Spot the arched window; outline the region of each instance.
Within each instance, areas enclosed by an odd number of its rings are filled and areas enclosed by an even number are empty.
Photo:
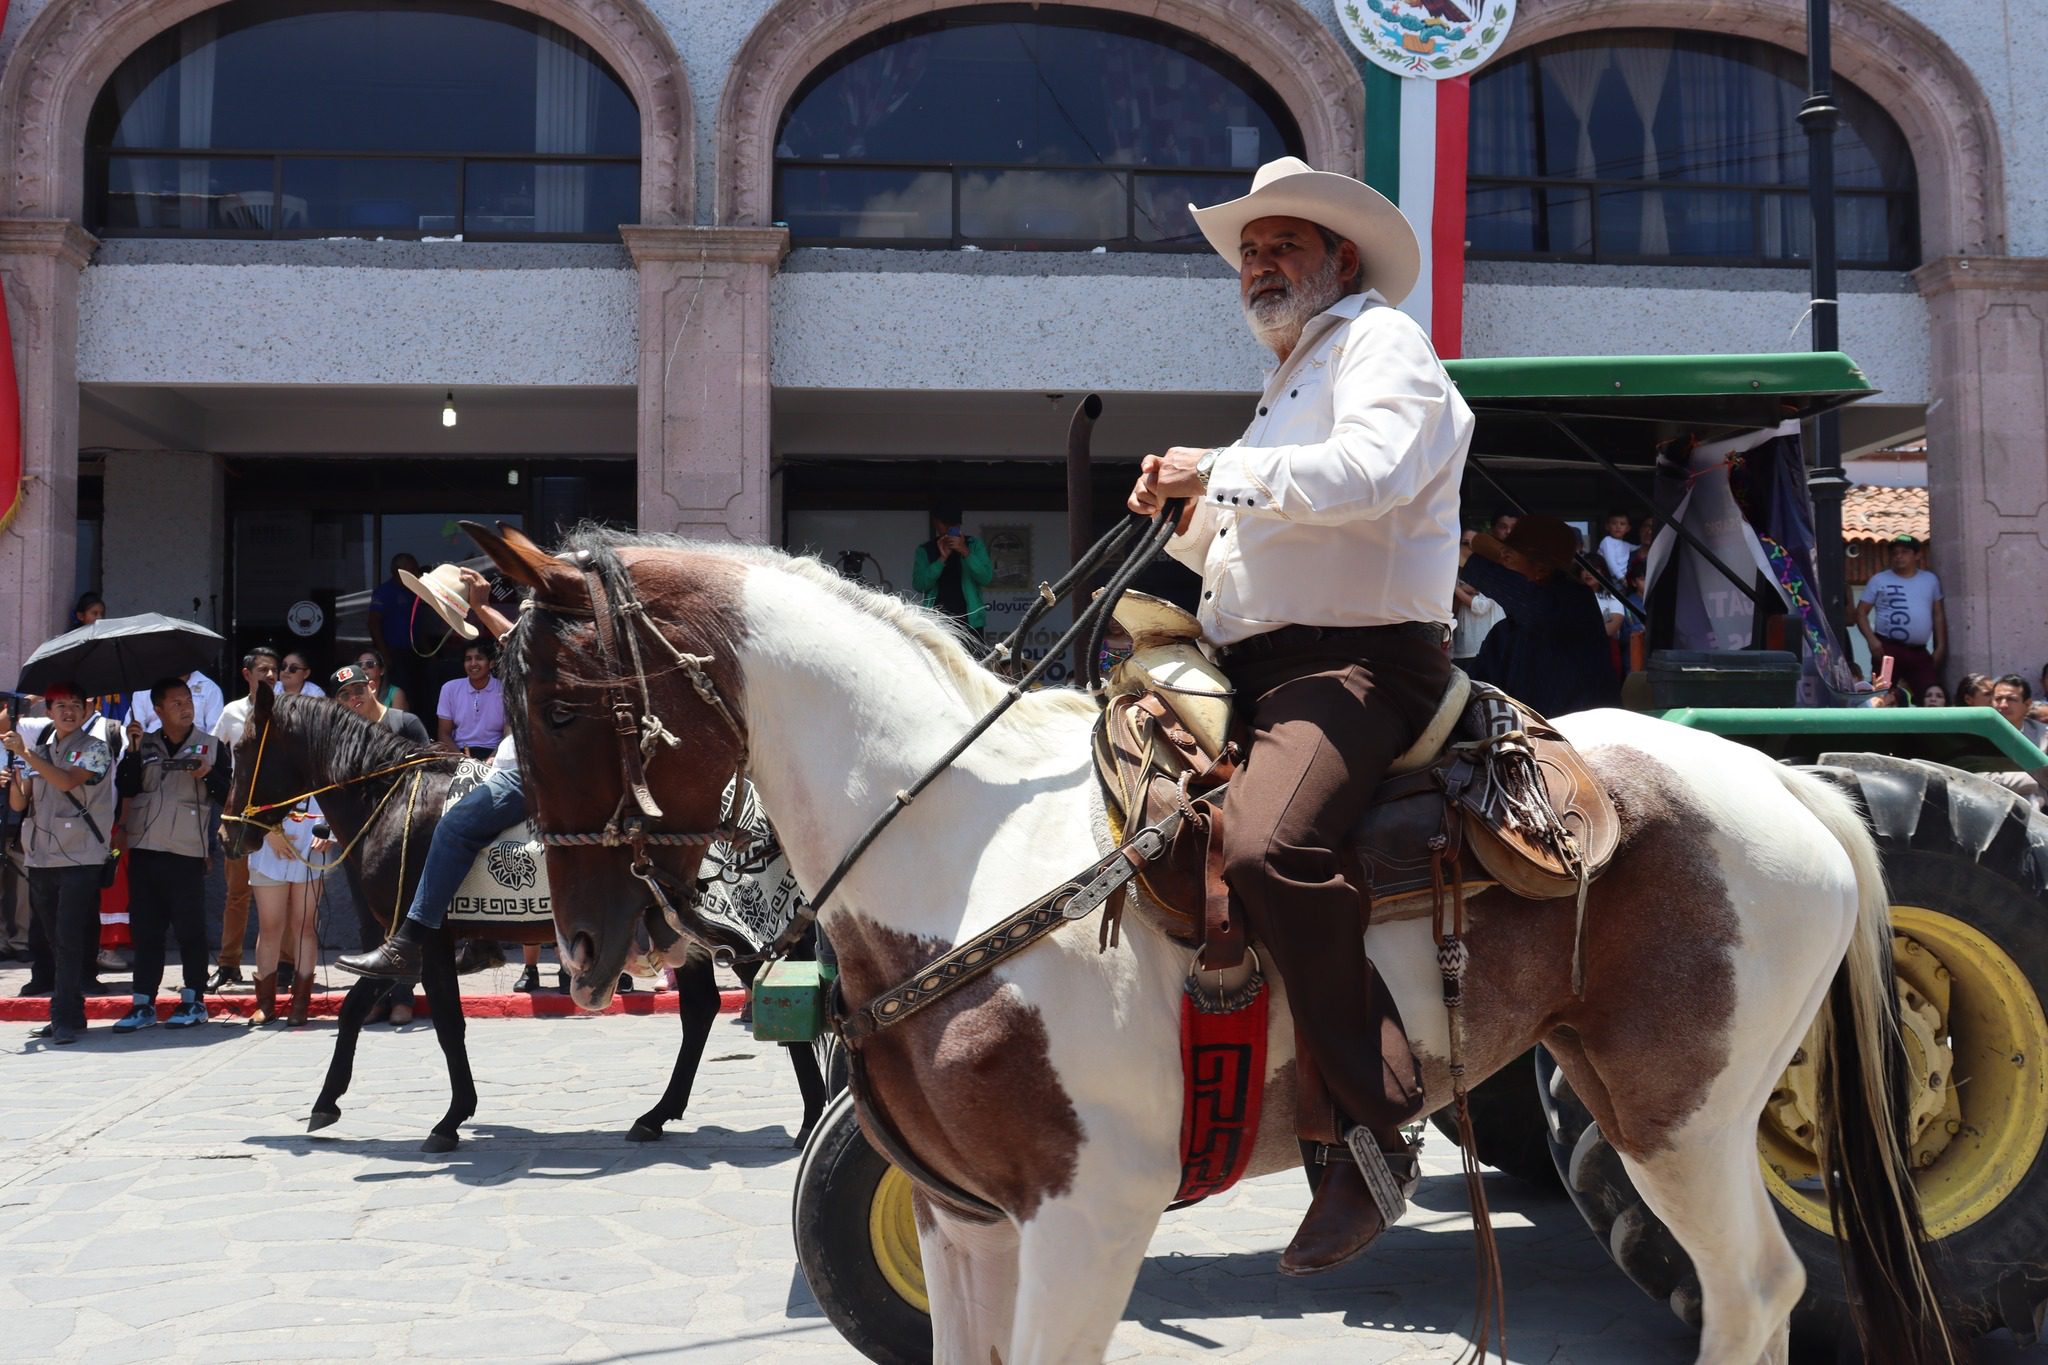
[[[1185,206],[1243,194],[1258,163],[1301,150],[1301,135],[1277,97],[1239,61],[1165,25],[1104,12],[1053,7],[998,6],[942,12],[886,28],[839,54],[807,78],[784,114],[777,139],[776,218],[787,223],[797,244],[919,247],[972,245],[1008,249],[1205,249]]]
[[[1796,117],[1807,92],[1803,57],[1753,40],[1690,32],[1623,30],[1580,35],[1519,53],[1478,75],[1472,84],[1467,235],[1473,257],[1586,261],[1788,265],[1804,261],[1810,250],[1810,215],[1806,196],[1807,136]],[[1841,116],[1835,142],[1839,254],[1843,265],[1906,270],[1919,264],[1915,167],[1906,140],[1892,119],[1865,94],[1837,80],[1835,92]]]
[[[236,0],[165,31],[126,59],[97,98],[88,131],[91,228],[102,235],[276,237],[349,235],[489,239],[616,239],[618,224],[639,221],[639,116],[620,80],[565,29],[516,10],[473,0],[313,0],[284,14],[267,0]]]

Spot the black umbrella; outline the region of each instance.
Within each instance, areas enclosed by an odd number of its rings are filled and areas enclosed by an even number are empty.
[[[147,688],[160,679],[211,666],[218,658],[224,640],[217,633],[196,624],[154,613],[104,619],[60,635],[39,646],[23,665],[16,691],[39,694],[55,683],[70,682],[88,696],[102,696]]]

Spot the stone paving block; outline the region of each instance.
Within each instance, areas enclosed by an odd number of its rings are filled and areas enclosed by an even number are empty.
[[[38,1308],[10,1317],[6,1327],[7,1355],[16,1360],[29,1359],[38,1354],[56,1354],[74,1334],[78,1315],[75,1311],[61,1308]]]
[[[481,1318],[466,1316],[460,1320],[424,1322],[414,1325],[407,1336],[412,1354],[425,1359],[501,1359],[543,1357],[556,1359],[579,1353],[596,1344],[583,1327],[535,1315],[498,1314]]]
[[[228,1282],[215,1278],[143,1286],[99,1298],[98,1309],[132,1329],[161,1328],[164,1324],[269,1294],[270,1286],[261,1280]]]
[[[64,1263],[65,1270],[87,1271],[152,1266],[163,1260],[163,1248],[152,1240],[101,1235],[82,1244]],[[227,1244],[224,1238],[213,1232],[195,1231],[181,1241],[180,1254],[201,1262],[223,1258]]]

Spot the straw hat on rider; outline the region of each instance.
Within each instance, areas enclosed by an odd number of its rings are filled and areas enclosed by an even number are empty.
[[[1269,217],[1295,217],[1308,220],[1353,243],[1361,259],[1361,287],[1375,290],[1390,303],[1398,305],[1413,289],[1420,274],[1420,244],[1414,228],[1398,207],[1374,189],[1347,175],[1314,170],[1303,161],[1290,155],[1261,165],[1255,174],[1251,191],[1243,197],[1206,208],[1188,205],[1196,222],[1213,248],[1235,269],[1239,266],[1242,229],[1253,220]]]
[[[449,629],[465,640],[476,638],[480,631],[466,619],[469,609],[468,595],[462,581],[459,566],[452,564],[443,564],[421,576],[402,568],[397,571],[399,579],[437,614]]]

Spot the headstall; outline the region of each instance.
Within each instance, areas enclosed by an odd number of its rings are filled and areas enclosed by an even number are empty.
[[[746,731],[707,671],[715,656],[691,654],[678,649],[649,618],[627,572],[621,571],[621,596],[615,605],[601,572],[585,564],[584,579],[594,629],[605,672],[605,704],[616,740],[623,792],[604,828],[593,832],[555,832],[533,827],[538,842],[553,847],[622,847],[632,851],[631,873],[646,885],[671,925],[717,951],[722,960],[763,960],[775,952],[737,953],[725,941],[731,937],[694,913],[698,890],[656,866],[647,851],[658,846],[705,848],[717,842],[740,848],[756,838],[737,823],[748,754]],[[647,822],[664,816],[648,786],[646,770],[658,754],[683,743],[656,714],[641,647],[643,631],[689,679],[699,699],[722,721],[737,743],[731,808],[717,827],[705,831],[679,832],[650,829]],[[583,609],[550,603],[543,609],[562,615],[581,616]],[[638,686],[637,703],[625,684],[629,679]]]

